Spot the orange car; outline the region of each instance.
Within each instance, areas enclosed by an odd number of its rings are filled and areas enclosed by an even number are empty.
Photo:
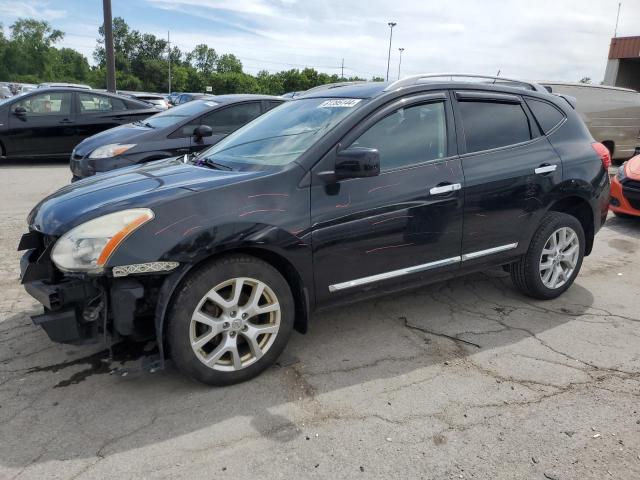
[[[616,215],[630,215],[640,217],[640,155],[637,155],[626,162],[620,167],[611,182],[610,195],[610,208]]]

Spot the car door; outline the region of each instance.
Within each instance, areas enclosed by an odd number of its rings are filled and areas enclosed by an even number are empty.
[[[138,118],[129,111],[125,100],[115,97],[100,94],[89,91],[87,92],[76,92],[78,111],[78,135],[80,140],[117,126],[128,123]]]
[[[317,301],[321,304],[371,288],[405,280],[416,280],[418,276],[459,269],[462,228],[462,197],[463,175],[456,152],[455,136],[449,97],[444,92],[405,98],[379,110],[344,138],[336,148],[359,147],[375,148],[379,151],[381,171],[379,176],[344,180],[328,183],[316,174],[335,163],[335,149],[324,158],[314,170],[311,191],[312,244]]]
[[[8,121],[9,127],[8,138],[9,142],[7,155],[12,156],[68,156],[77,142],[77,137],[73,107],[73,93],[61,91],[47,91],[42,93],[32,94],[24,97],[11,105]],[[23,113],[15,113],[17,109]]]
[[[562,165],[560,159],[545,136],[541,135],[535,122],[520,96],[488,92],[457,91],[454,102],[462,166],[465,178],[465,198],[462,247],[463,261],[473,262],[494,261],[498,263],[503,259],[526,251],[532,230],[536,228],[545,212],[554,188],[562,181]]]
[[[260,101],[250,101],[221,107],[202,116],[200,120],[200,124],[209,126],[212,130],[212,136],[200,138],[193,136],[191,138],[191,151],[196,152],[204,149],[219,142],[221,139],[262,114],[262,106]]]

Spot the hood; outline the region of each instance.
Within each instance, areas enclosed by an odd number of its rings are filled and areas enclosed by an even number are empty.
[[[88,155],[97,148],[104,145],[113,144],[140,143],[158,130],[147,127],[141,124],[130,123],[106,130],[97,134],[87,138],[81,142],[74,148],[74,154],[84,157]]]
[[[265,171],[230,171],[213,169],[183,163],[181,157],[177,157],[112,171],[84,179],[64,187],[42,200],[31,212],[28,217],[29,230],[36,230],[48,235],[59,236],[74,227],[91,219],[110,213],[128,208],[145,207],[151,208],[155,205],[172,201],[184,195],[192,195],[196,192],[213,189],[266,175]]]

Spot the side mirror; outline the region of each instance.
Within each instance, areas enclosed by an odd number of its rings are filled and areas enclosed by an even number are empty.
[[[209,137],[213,135],[213,132],[211,127],[206,125],[200,125],[194,129],[194,135],[196,139],[200,139],[204,137]]]
[[[16,116],[21,117],[22,117],[26,116],[27,112],[26,108],[19,106],[20,107],[16,107],[13,112]]]
[[[380,157],[377,149],[356,147],[343,150],[338,152],[336,158],[334,174],[336,179],[359,178],[376,176],[380,174]]]

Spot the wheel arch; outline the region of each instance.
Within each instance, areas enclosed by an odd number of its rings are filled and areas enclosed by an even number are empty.
[[[573,216],[579,220],[583,228],[586,242],[585,249],[585,256],[589,255],[592,251],[595,234],[595,223],[593,210],[589,202],[585,199],[576,195],[571,195],[559,199],[552,204],[547,211],[553,211],[567,214]]]

